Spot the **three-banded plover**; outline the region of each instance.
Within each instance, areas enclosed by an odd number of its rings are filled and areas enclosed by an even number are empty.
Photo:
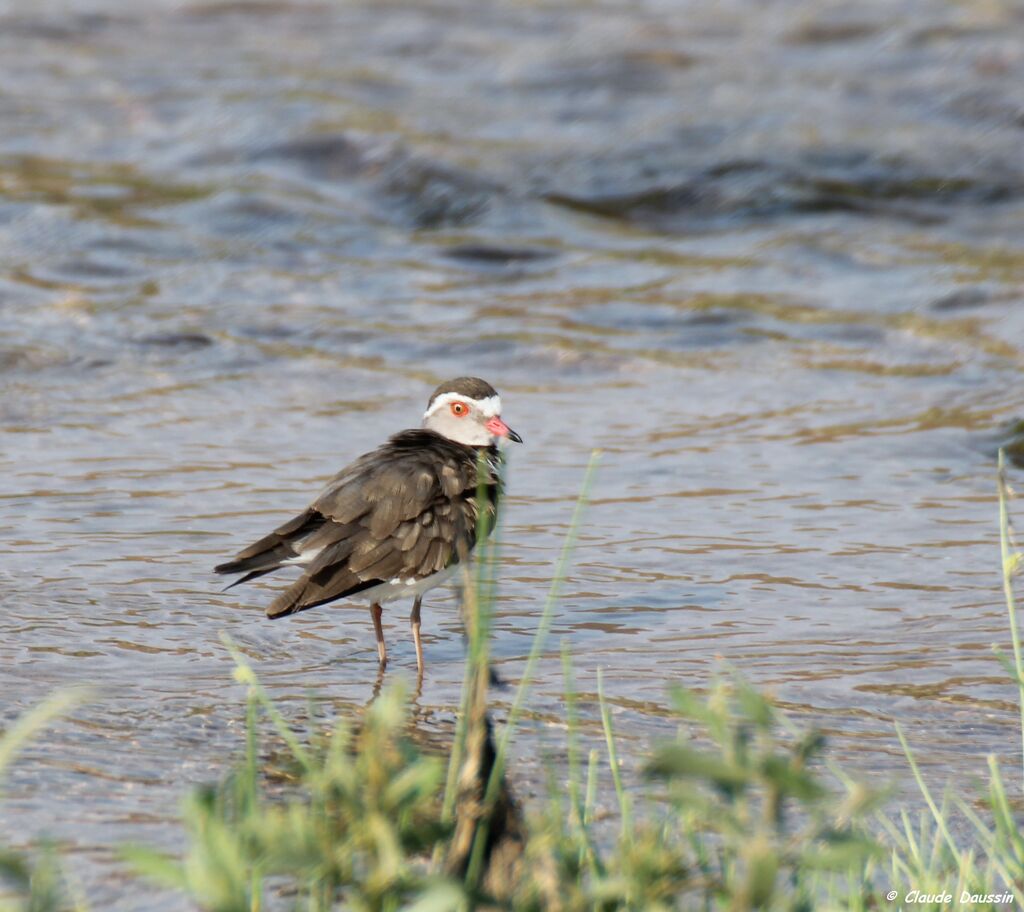
[[[423,593],[445,582],[471,555],[481,518],[476,495],[481,490],[487,531],[492,528],[501,491],[499,438],[523,442],[501,419],[501,401],[494,388],[481,379],[461,377],[442,384],[432,393],[420,429],[403,430],[338,473],[307,509],[214,570],[221,574],[245,574],[228,588],[288,566],[302,566],[302,576],[273,600],[266,614],[273,619],[347,597],[369,602],[381,667],[388,660],[381,625],[382,604],[408,596],[414,599],[410,618],[419,670],[424,669],[419,621]]]

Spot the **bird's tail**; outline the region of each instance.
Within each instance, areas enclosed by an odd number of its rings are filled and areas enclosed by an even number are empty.
[[[294,543],[319,529],[324,524],[324,517],[310,509],[269,534],[265,536],[239,553],[231,560],[215,566],[213,571],[224,576],[239,573],[246,575],[228,585],[227,589],[274,571],[299,556]]]

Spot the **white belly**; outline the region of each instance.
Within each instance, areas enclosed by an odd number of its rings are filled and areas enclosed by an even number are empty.
[[[429,590],[445,584],[461,568],[461,564],[454,564],[428,577],[421,579],[396,577],[389,581],[350,596],[351,599],[364,602],[380,604],[390,601],[419,597]]]

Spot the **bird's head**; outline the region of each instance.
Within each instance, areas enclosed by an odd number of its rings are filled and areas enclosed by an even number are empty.
[[[492,386],[479,378],[462,377],[442,383],[431,395],[421,426],[455,442],[471,446],[487,446],[495,444],[499,438],[506,438],[520,444],[523,439],[505,424],[501,417],[501,400]]]

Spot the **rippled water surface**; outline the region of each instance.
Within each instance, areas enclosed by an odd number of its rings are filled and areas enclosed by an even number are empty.
[[[62,684],[93,683],[96,699],[32,747],[11,775],[2,812],[5,834],[51,833],[74,849],[76,872],[99,908],[156,908],[121,887],[110,848],[131,838],[176,847],[178,802],[189,785],[219,777],[239,737],[240,705],[221,631],[243,647],[274,694],[298,711],[312,687],[346,708],[371,699],[377,669],[367,612],[340,605],[271,624],[261,614],[279,581],[222,594],[209,568],[303,506],[326,477],[395,430],[417,423],[431,387],[453,374],[481,374],[502,390],[506,418],[528,441],[511,456],[496,653],[502,676],[518,678],[590,450],[605,453],[537,692],[518,776],[529,793],[532,744],[557,744],[562,682],[556,646],[563,637],[576,655],[578,687],[590,698],[602,667],[628,755],[665,733],[665,684],[705,685],[724,661],[771,690],[800,720],[824,725],[842,762],[869,775],[906,781],[891,722],[901,720],[937,782],[982,772],[985,754],[1017,751],[1014,694],[989,647],[1008,638],[998,582],[993,453],[1021,412],[1024,250],[1024,18],[1015,2],[635,2],[471,4],[442,0],[420,3],[0,4],[0,687],[7,721]],[[418,704],[422,726],[445,731],[458,697],[462,649],[454,600],[444,593],[425,605],[427,672]],[[404,605],[387,611],[392,676],[415,670]]]

